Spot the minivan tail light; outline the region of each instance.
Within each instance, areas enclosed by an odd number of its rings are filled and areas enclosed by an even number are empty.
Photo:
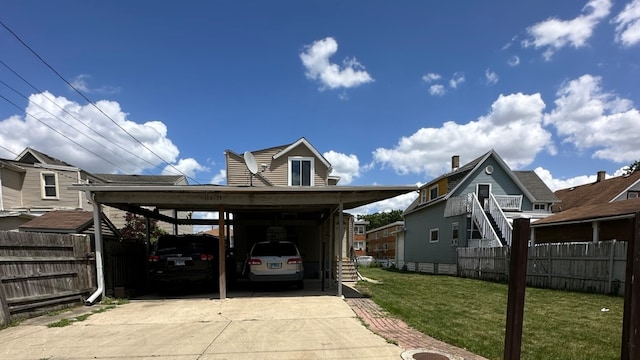
[[[300,258],[290,258],[289,260],[288,258],[287,264],[300,264],[302,263],[302,259]]]
[[[251,258],[248,260],[248,264],[251,265],[261,265],[262,263],[260,259],[255,258]]]
[[[159,256],[155,255],[150,255],[148,259],[149,262],[158,262],[159,260]]]

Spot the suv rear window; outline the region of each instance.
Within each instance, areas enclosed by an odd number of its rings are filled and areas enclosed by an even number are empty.
[[[254,256],[298,256],[297,250],[295,244],[291,243],[284,243],[274,242],[272,243],[257,243],[255,246],[251,255]]]
[[[165,237],[162,237],[158,239],[156,254],[171,253],[177,250],[182,252],[203,253],[212,253],[215,245],[214,242],[218,239],[205,237],[179,237],[169,236]]]

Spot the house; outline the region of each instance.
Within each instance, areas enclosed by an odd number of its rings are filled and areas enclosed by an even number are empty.
[[[230,150],[225,150],[227,179],[227,186],[294,186],[307,187],[337,185],[339,178],[334,176],[330,176],[332,169],[330,164],[304,137],[291,144],[253,151],[251,152],[258,170],[254,175],[249,169],[245,161],[245,156]]]
[[[397,235],[404,231],[404,221],[397,221],[392,223],[367,231],[367,242],[368,254],[374,257],[379,261],[396,261],[398,244],[397,245],[398,240]]]
[[[492,150],[460,167],[460,156],[452,156],[452,170],[420,187],[418,197],[404,212],[405,225],[404,242],[404,263],[413,266],[425,266],[435,272],[448,273],[456,273],[456,248],[461,247],[496,247],[511,245],[512,220],[521,217],[541,219],[551,215],[551,208],[559,200],[533,171],[512,171],[496,151]]]
[[[556,196],[562,201],[553,206],[553,215],[532,223],[531,227],[533,231],[532,242],[537,243],[562,242],[594,242],[610,240],[616,240],[629,241],[633,233],[633,225],[630,221],[640,209],[640,170],[627,175],[606,179],[605,171],[598,171],[595,182],[556,191]]]
[[[353,240],[354,256],[360,256],[367,255],[367,241],[366,228],[370,221],[362,220],[354,220],[353,225]]]
[[[38,216],[54,210],[91,210],[91,206],[83,193],[67,188],[72,184],[87,182],[90,174],[79,168],[40,152],[32,148],[27,148],[13,160],[0,159],[0,230],[17,230],[20,225]]]

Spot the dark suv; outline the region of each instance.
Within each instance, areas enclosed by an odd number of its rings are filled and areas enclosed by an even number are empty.
[[[200,283],[209,285],[217,283],[219,279],[218,238],[210,235],[163,235],[155,242],[149,256],[149,264],[150,280],[153,287],[160,290],[168,286],[185,284]],[[236,264],[234,258],[227,248],[226,255],[226,278],[228,286],[234,284],[236,279]]]

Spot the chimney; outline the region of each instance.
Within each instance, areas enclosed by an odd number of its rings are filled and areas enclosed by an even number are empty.
[[[596,183],[600,182],[605,180],[606,176],[606,171],[599,171],[598,170],[597,175]]]
[[[452,155],[451,163],[452,171],[456,171],[459,167],[459,163],[460,157],[459,155],[454,155],[453,157]]]

